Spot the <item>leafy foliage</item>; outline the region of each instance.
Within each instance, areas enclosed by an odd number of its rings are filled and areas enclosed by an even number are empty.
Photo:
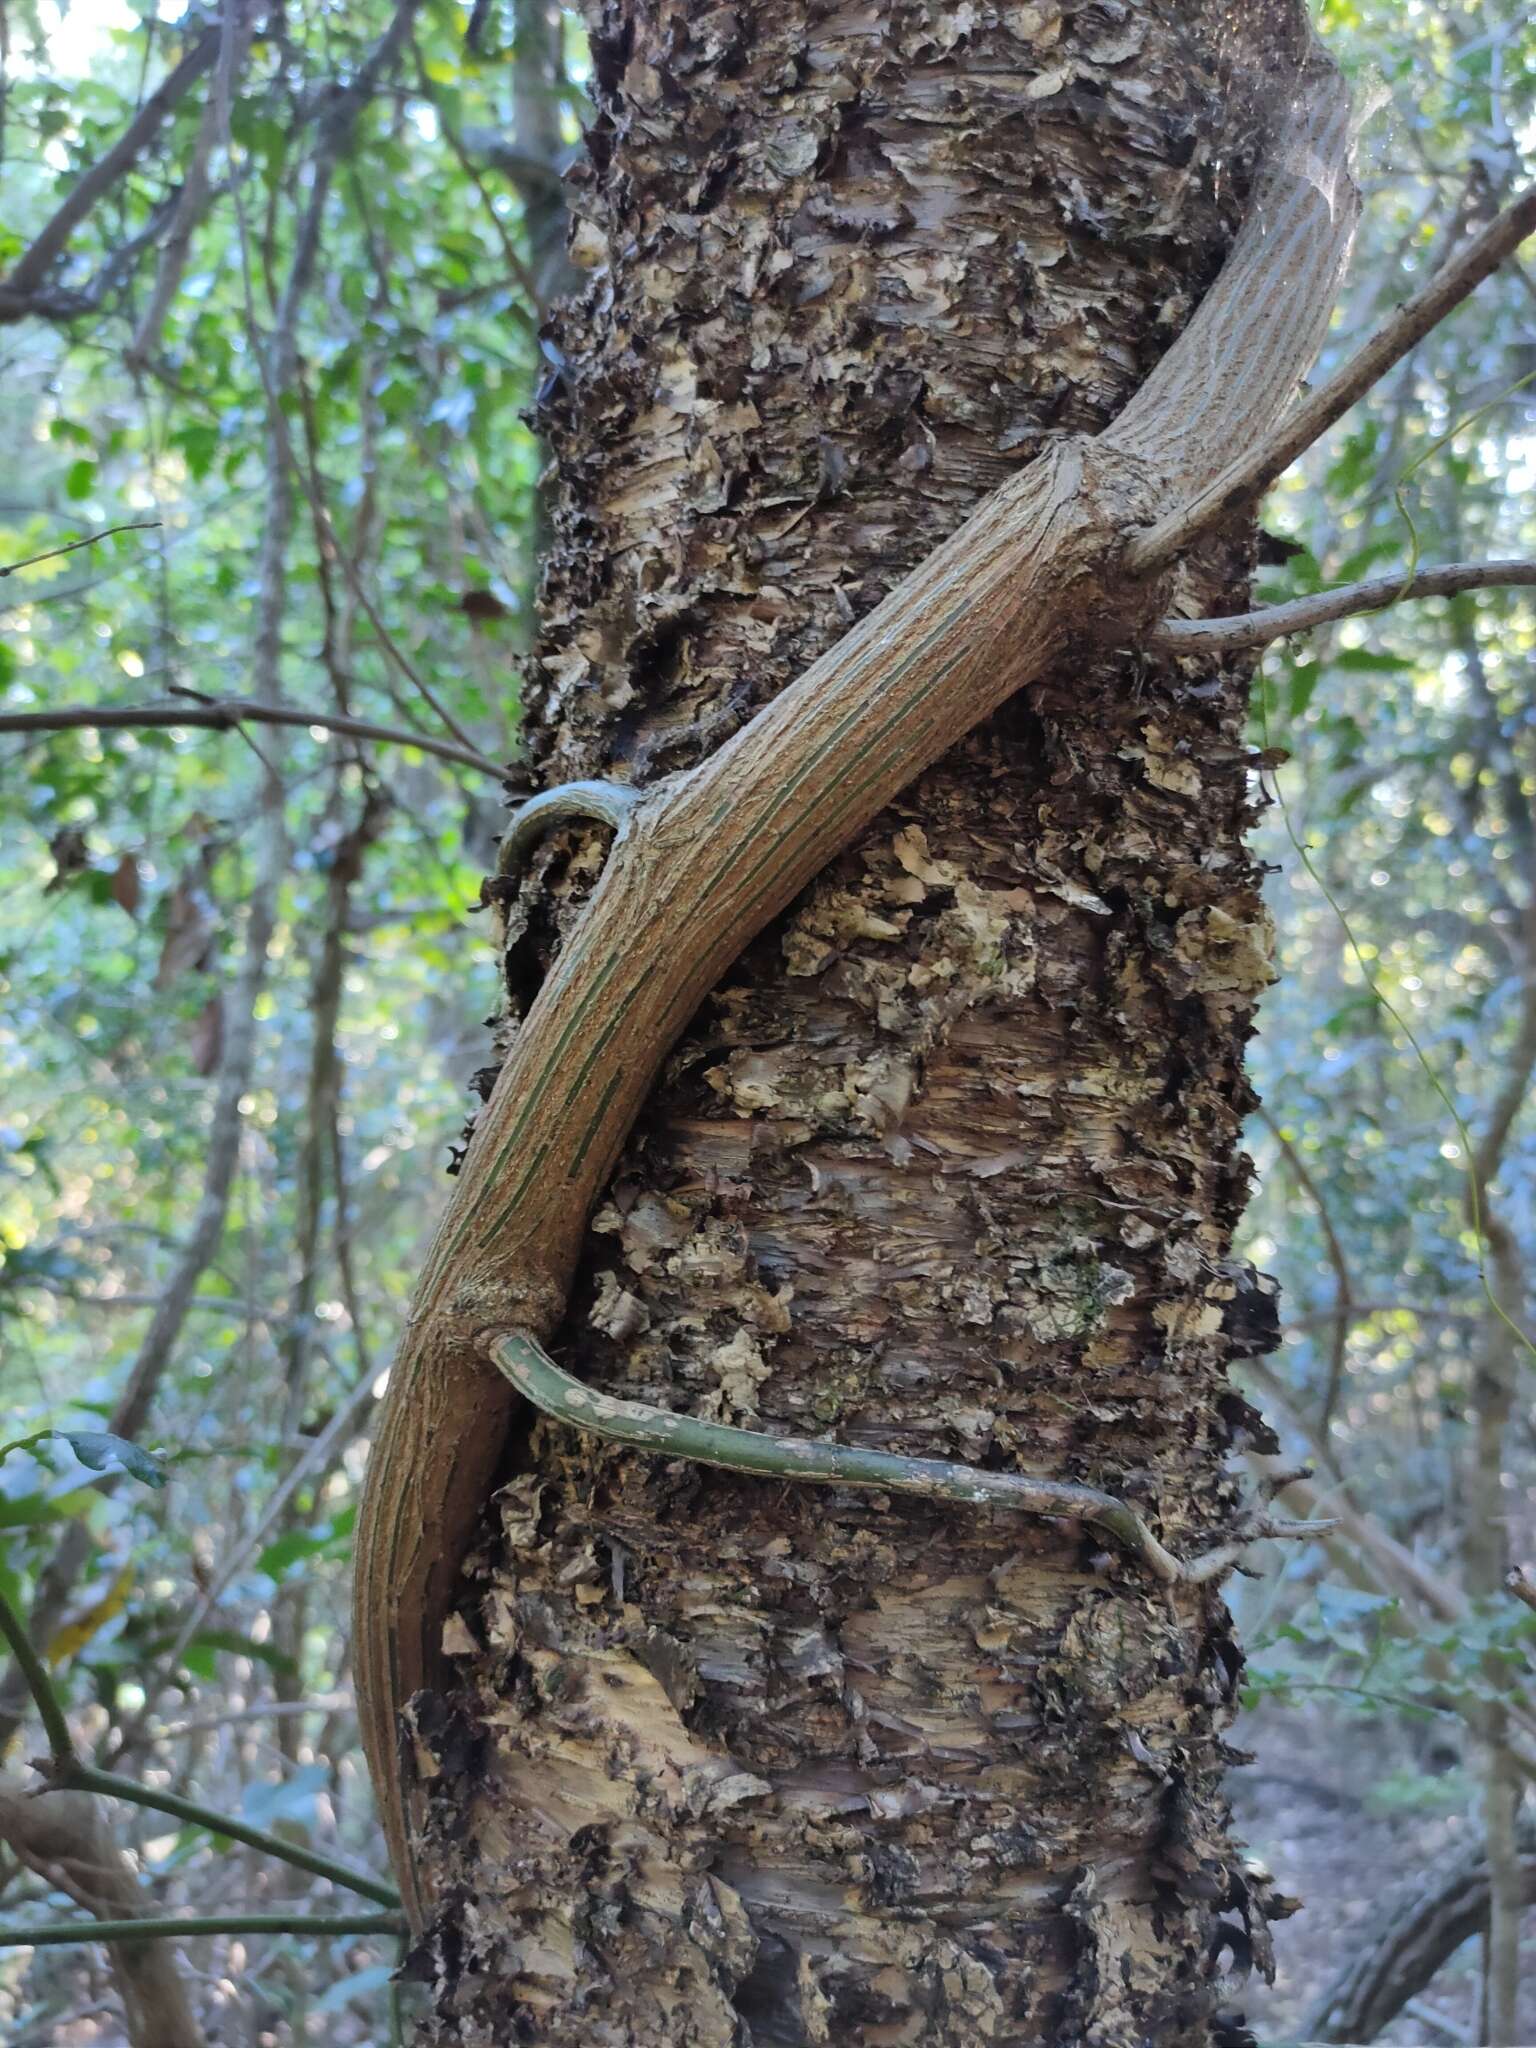
[[[1265,826],[1282,978],[1267,1000],[1251,1066],[1267,1110],[1251,1129],[1260,1180],[1246,1250],[1283,1282],[1286,1344],[1272,1368],[1255,1367],[1255,1394],[1294,1451],[1317,1465],[1316,1512],[1344,1503],[1345,1529],[1285,1562],[1282,1580],[1239,1601],[1250,1638],[1251,1741],[1298,1726],[1324,1789],[1359,1766],[1404,1844],[1428,1842],[1436,1814],[1477,1830],[1490,1760],[1481,1738],[1507,1708],[1513,1741],[1529,1745],[1532,1619],[1499,1589],[1499,1559],[1534,1551],[1533,1308],[1523,1276],[1536,1227],[1536,1132],[1528,1112],[1536,983],[1536,774],[1530,682],[1536,611],[1530,590],[1492,590],[1387,609],[1268,650],[1257,686],[1256,739],[1289,752]],[[1536,549],[1532,503],[1531,268],[1517,262],[1496,275],[1360,404],[1269,501],[1265,524],[1299,550],[1264,576],[1264,596],[1278,599],[1431,561],[1529,557]],[[1323,368],[1421,282],[1445,249],[1527,183],[1536,126],[1536,28],[1522,7],[1387,9],[1369,0],[1322,0],[1319,22],[1374,114],[1361,137],[1366,211],[1353,278]],[[1301,1981],[1295,2013],[1310,2007],[1320,1984]]]
[[[496,774],[438,759],[409,738],[450,739],[443,715],[494,765],[514,755],[540,446],[527,412],[543,370],[524,189],[462,135],[512,135],[532,104],[562,160],[579,133],[581,44],[574,26],[527,58],[512,7],[492,8],[472,50],[463,7],[417,6],[407,39],[347,137],[323,215],[320,263],[295,317],[296,381],[279,419],[297,515],[278,630],[285,701],[401,731],[393,745],[320,728],[95,727],[0,737],[9,800],[0,819],[0,1065],[0,1386],[14,1439],[0,1465],[0,1586],[25,1613],[66,1536],[81,1539],[69,1596],[46,1647],[91,1744],[196,1776],[200,1794],[377,1866],[380,1857],[348,1704],[342,1621],[355,1490],[371,1402],[437,1202],[493,991],[472,910],[504,811]],[[127,521],[156,523],[7,573],[0,582],[0,703],[6,711],[247,697],[262,618],[261,541],[273,477],[270,359],[334,86],[358,75],[396,9],[315,0],[258,31],[223,106],[214,65],[67,238],[40,315],[0,324],[0,568]],[[65,16],[11,10],[0,272],[14,263],[203,28],[104,3]],[[227,1209],[156,1384],[140,1442],[111,1426],[195,1230],[236,1042],[267,767],[281,775],[285,859],[275,932],[254,1006],[255,1056],[234,1105],[238,1159]],[[241,1993],[300,2024],[312,1967],[337,2039],[381,2039],[389,1952],[361,1937],[285,1970],[286,1937]],[[143,1816],[135,1834],[164,1898],[249,1904],[250,1857],[214,1858],[209,1836]],[[162,317],[145,331],[188,169],[205,148],[208,191]],[[69,1990],[62,1950],[43,1963],[0,1951],[0,2010],[25,1981]]]
[[[1280,1130],[1310,1168],[1349,1260],[1351,1294],[1349,1435],[1378,1472],[1400,1460],[1444,1491],[1461,1448],[1469,1332],[1484,1314],[1477,1238],[1466,1213],[1465,1150],[1419,1059],[1379,1002],[1384,995],[1409,1022],[1471,1132],[1484,1129],[1517,1044],[1525,983],[1533,776],[1526,683],[1536,617],[1528,591],[1492,591],[1387,610],[1269,650],[1262,676],[1264,731],[1294,756],[1279,783],[1298,839],[1309,845],[1322,888],[1302,868],[1277,816],[1269,821],[1283,978],[1269,1002],[1253,1065]],[[1529,503],[1531,393],[1511,388],[1528,366],[1531,280],[1517,265],[1495,279],[1365,402],[1272,500],[1267,521],[1303,547],[1265,582],[1267,596],[1293,596],[1405,562],[1411,544],[1395,499],[1402,484],[1427,560],[1530,555],[1536,534]],[[1338,323],[1337,350],[1414,286],[1446,234],[1488,214],[1520,180],[1520,140],[1532,134],[1534,41],[1523,11],[1489,8],[1479,37],[1452,10],[1422,10],[1409,19],[1330,1],[1321,14],[1335,51],[1402,88],[1366,135],[1368,210],[1351,302]],[[1320,1402],[1336,1286],[1317,1207],[1259,1129],[1263,1178],[1252,1251],[1281,1268],[1295,1328],[1292,1384],[1302,1405]],[[1517,1122],[1498,1173],[1498,1214],[1523,1243],[1532,1228],[1532,1132]],[[1421,468],[1424,451],[1476,412]]]

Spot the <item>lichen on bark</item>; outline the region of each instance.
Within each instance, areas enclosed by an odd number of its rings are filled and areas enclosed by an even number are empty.
[[[1074,1528],[856,1493],[797,1490],[615,1451],[541,1424],[520,1443],[454,1629],[464,1691],[416,1705],[446,1905],[415,1966],[437,1986],[433,2039],[622,2048],[733,2044],[1206,2043],[1223,2037],[1224,1968],[1266,1958],[1265,1888],[1230,1840],[1221,1783],[1239,1655],[1215,1592],[1160,1593]],[[1230,1518],[1232,1232],[1245,1196],[1243,1043],[1268,970],[1269,929],[1243,836],[1254,796],[1243,667],[1164,663],[1087,645],[925,775],[751,948],[681,1042],[600,1208],[558,1350],[568,1369],[612,1392],[727,1420],[1077,1479],[1121,1492],[1186,1553]],[[612,0],[592,22],[597,115],[571,245],[589,280],[560,323],[565,370],[545,424],[560,467],[528,741],[541,779],[651,779],[700,759],[837,638],[1052,434],[1102,427],[1174,337],[1218,267],[1244,203],[1255,97],[1306,36],[1300,5],[718,5]],[[601,863],[601,838],[559,834],[542,849],[507,917],[512,1015]],[[1243,609],[1253,534],[1234,527],[1180,569],[1191,609]]]

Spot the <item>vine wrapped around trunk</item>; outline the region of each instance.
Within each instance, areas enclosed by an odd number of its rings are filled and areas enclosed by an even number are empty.
[[[392,1381],[360,1522],[357,1631],[364,1727],[404,1887],[465,1885],[478,1909],[443,1917],[440,2039],[568,2042],[1208,2040],[1222,1955],[1264,1956],[1265,1893],[1226,1837],[1220,1734],[1239,1660],[1215,1593],[1124,1569],[1070,1527],[868,1493],[781,1488],[535,1426],[499,1499],[509,1551],[462,1622],[450,1619],[460,1558],[502,1460],[512,1394],[488,1358],[499,1331],[527,1330],[605,1395],[800,1436],[1017,1470],[1125,1500],[1178,1558],[1221,1544],[1240,1517],[1223,1459],[1244,1411],[1223,1380],[1239,1283],[1228,1256],[1244,1187],[1242,1043],[1268,971],[1268,926],[1242,839],[1251,804],[1242,671],[1127,654],[1166,610],[1242,611],[1253,536],[1238,521],[1162,578],[1117,570],[1126,542],[1274,425],[1321,337],[1353,221],[1343,96],[1292,7],[938,10],[699,9],[645,0],[596,26],[598,119],[573,247],[594,278],[565,325],[566,387],[550,424],[562,479],[530,740],[549,784],[601,776],[636,788],[590,901],[603,841],[556,833],[502,889],[513,1004],[542,976],[474,1135]],[[1269,115],[1264,175],[1250,175],[1259,94]],[[466,1690],[446,1702],[444,1623]]]

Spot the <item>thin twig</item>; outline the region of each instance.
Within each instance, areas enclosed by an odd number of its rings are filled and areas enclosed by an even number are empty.
[[[577,1429],[658,1455],[792,1482],[874,1488],[955,1504],[1008,1509],[1045,1518],[1082,1520],[1136,1557],[1164,1584],[1201,1584],[1224,1575],[1248,1544],[1263,1537],[1311,1536],[1330,1523],[1296,1523],[1266,1516],[1250,1516],[1233,1540],[1186,1563],[1176,1558],[1160,1543],[1137,1512],[1120,1498],[1090,1486],[974,1467],[952,1461],[910,1457],[822,1439],[772,1436],[618,1398],[588,1387],[562,1371],[526,1330],[493,1332],[486,1338],[486,1354],[512,1385],[541,1412]]]
[[[158,350],[162,329],[184,274],[193,236],[208,209],[213,194],[208,169],[223,110],[232,92],[232,82],[243,64],[254,24],[254,12],[228,0],[220,33],[220,50],[214,78],[182,180],[168,234],[161,249],[149,300],[124,354],[130,368],[146,366]]]
[[[1185,656],[1259,648],[1283,636],[1303,632],[1352,616],[1376,612],[1407,599],[1451,595],[1480,588],[1536,586],[1536,560],[1452,563],[1407,577],[1387,575],[1308,595],[1249,613],[1201,620],[1168,618],[1156,628],[1148,644],[1154,650]]]
[[[1318,1217],[1335,1282],[1335,1298],[1329,1371],[1318,1421],[1319,1434],[1326,1442],[1342,1390],[1347,1359],[1347,1340],[1354,1317],[1354,1290],[1346,1256],[1323,1192],[1299,1150],[1267,1108],[1261,1105],[1258,1112],[1303,1192],[1310,1198]]]
[[[8,1777],[0,1782],[0,1834],[22,1867],[43,1879],[41,1896],[11,1899],[7,1919],[36,1925],[57,1920],[48,1895],[61,1893],[90,1916],[90,1923],[141,1918],[164,1910],[146,1890],[131,1850],[96,1799],[68,1793],[39,1797]],[[122,2003],[128,2041],[142,2048],[209,2048],[206,2032],[197,2019],[178,1948],[174,1942],[108,1944],[106,1960]],[[203,1899],[198,1910],[213,1911],[217,1901]]]
[[[399,1903],[394,1889],[372,1876],[196,1801],[150,1788],[111,1772],[77,1761],[50,1780],[62,1788],[92,1792],[163,1813],[182,1822],[238,1842],[391,1908]]]
[[[76,1760],[76,1753],[61,1702],[48,1671],[9,1600],[0,1591],[0,1632],[5,1638],[35,1704],[48,1741],[51,1757],[55,1766],[66,1767]]]
[[[329,539],[352,596],[373,629],[383,651],[458,742],[463,754],[473,754],[482,762],[467,731],[453,715],[396,640],[368,594],[358,570],[347,551],[341,548],[328,507],[319,486],[289,449],[294,471],[317,525]]]
[[[459,131],[433,88],[425,70],[419,50],[413,48],[420,90],[436,112],[444,138],[464,173],[475,187],[487,216],[500,241],[508,272],[526,295],[529,304],[525,307],[512,300],[509,308],[528,334],[536,337],[540,308],[540,298],[535,282],[521,258]]]
[[[407,40],[420,0],[399,0],[390,23],[324,117],[312,163],[312,187],[270,353],[260,347],[250,277],[247,227],[236,184],[236,212],[249,324],[268,401],[271,430],[292,473],[302,489],[316,523],[330,539],[355,600],[373,628],[386,655],[404,675],[463,749],[474,753],[473,741],[394,639],[363,585],[355,565],[336,540],[330,516],[318,484],[297,457],[277,400],[293,383],[294,359],[293,319],[287,310],[297,279],[308,281],[318,248],[320,225],[336,164],[356,119]],[[233,163],[234,150],[227,102],[223,110],[226,149]]]
[[[310,1369],[316,1343],[315,1313],[320,1281],[321,1215],[325,1198],[327,1130],[341,1100],[343,1066],[338,1040],[343,981],[347,962],[346,934],[354,890],[360,881],[369,850],[381,836],[389,807],[370,781],[356,818],[331,845],[325,875],[325,917],[316,943],[308,1006],[313,1029],[296,1173],[295,1276],[279,1346],[286,1394],[282,1433],[285,1438],[299,1434],[308,1397]]]
[[[156,529],[163,525],[159,519],[120,524],[10,564],[0,567],[0,578],[5,578],[21,570],[49,560],[68,555],[120,533]]]
[[[125,1291],[111,1294],[88,1293],[54,1283],[44,1277],[29,1277],[25,1284],[49,1293],[55,1299],[77,1307],[116,1311],[138,1311],[156,1306],[161,1298],[158,1292]],[[244,1316],[246,1311],[244,1303],[218,1296],[195,1295],[188,1307],[229,1316]]]
[[[1443,1305],[1423,1305],[1408,1301],[1355,1301],[1352,1305],[1352,1319],[1355,1326],[1382,1316],[1407,1314],[1424,1323],[1475,1322],[1481,1310]],[[1332,1308],[1307,1312],[1290,1319],[1282,1327],[1282,1334],[1287,1337],[1312,1330],[1332,1322],[1336,1313]]]
[[[307,1443],[271,1496],[254,1528],[223,1558],[221,1569],[178,1634],[165,1661],[173,1666],[215,1609],[225,1589],[262,1544],[301,1484],[353,1433],[357,1432],[373,1398],[374,1373],[367,1369],[325,1428]]]
[[[101,1920],[76,1925],[64,1924],[29,1926],[17,1923],[0,1924],[0,1947],[48,1947],[234,1934],[297,1934],[318,1940],[347,1935],[399,1936],[407,1930],[402,1915],[388,1913],[325,1916],[297,1911],[285,1914],[241,1914]]]
[[[0,1628],[31,1693],[50,1746],[49,1762],[33,1766],[42,1770],[50,1788],[96,1793],[153,1810],[249,1846],[392,1908],[399,1905],[398,1895],[381,1881],[228,1814],[168,1792],[162,1792],[84,1762],[76,1751],[57,1689],[8,1598],[0,1590]]]
[[[149,1724],[144,1733],[149,1742],[164,1742],[198,1733],[210,1732],[230,1726],[316,1714],[325,1715],[350,1711],[354,1708],[353,1694],[336,1692],[291,1701],[268,1700],[214,1714],[160,1724]]]
[[[77,706],[35,711],[0,713],[0,733],[66,730],[194,727],[232,731],[249,722],[301,728],[316,727],[382,743],[408,746],[504,780],[506,770],[476,750],[433,738],[410,729],[391,727],[322,710],[269,704],[246,699],[212,700],[196,697],[170,704],[102,707]]]
[[[213,65],[221,43],[220,31],[211,28],[197,39],[142,107],[112,147],[80,177],[46,224],[0,282],[0,321],[16,321],[35,309],[32,302],[66,247],[70,236],[104,193],[128,171],[193,83]]]
[[[1361,397],[1536,230],[1536,188],[1523,192],[1457,255],[1441,267],[1424,288],[1402,304],[1352,356],[1269,436],[1195,497],[1144,531],[1127,549],[1122,566],[1133,575],[1145,575],[1165,566],[1189,543],[1222,518],[1249,505]]]

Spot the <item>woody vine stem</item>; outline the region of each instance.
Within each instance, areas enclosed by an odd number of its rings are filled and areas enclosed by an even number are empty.
[[[584,1389],[550,1358],[588,1218],[671,1046],[737,954],[892,798],[990,712],[1077,647],[1147,645],[1170,607],[1169,565],[1210,524],[1250,510],[1257,494],[1536,226],[1536,192],[1526,194],[1459,254],[1302,408],[1291,405],[1328,322],[1356,219],[1347,99],[1332,69],[1318,59],[1278,117],[1249,215],[1224,269],[1184,334],[1118,419],[1096,439],[1064,435],[1011,480],[841,641],[697,768],[643,788],[577,783],[537,796],[515,819],[502,856],[506,879],[550,825],[598,820],[615,833],[599,884],[529,1010],[481,1118],[420,1284],[370,1457],[358,1530],[354,1633],[361,1727],[407,1909],[419,1927],[431,1902],[410,1841],[424,1799],[398,1713],[415,1692],[442,1681],[442,1635],[463,1555],[522,1399],[566,1423],[660,1453],[801,1482],[867,1485],[1084,1521],[1174,1592],[1228,1569],[1241,1542],[1296,1529],[1254,1513],[1201,1556],[1180,1560],[1130,1504],[1100,1488],[718,1427]],[[1378,602],[1376,592],[1340,593],[1344,612]],[[1234,645],[1255,625],[1223,620]],[[1262,640],[1308,621],[1258,628]]]

